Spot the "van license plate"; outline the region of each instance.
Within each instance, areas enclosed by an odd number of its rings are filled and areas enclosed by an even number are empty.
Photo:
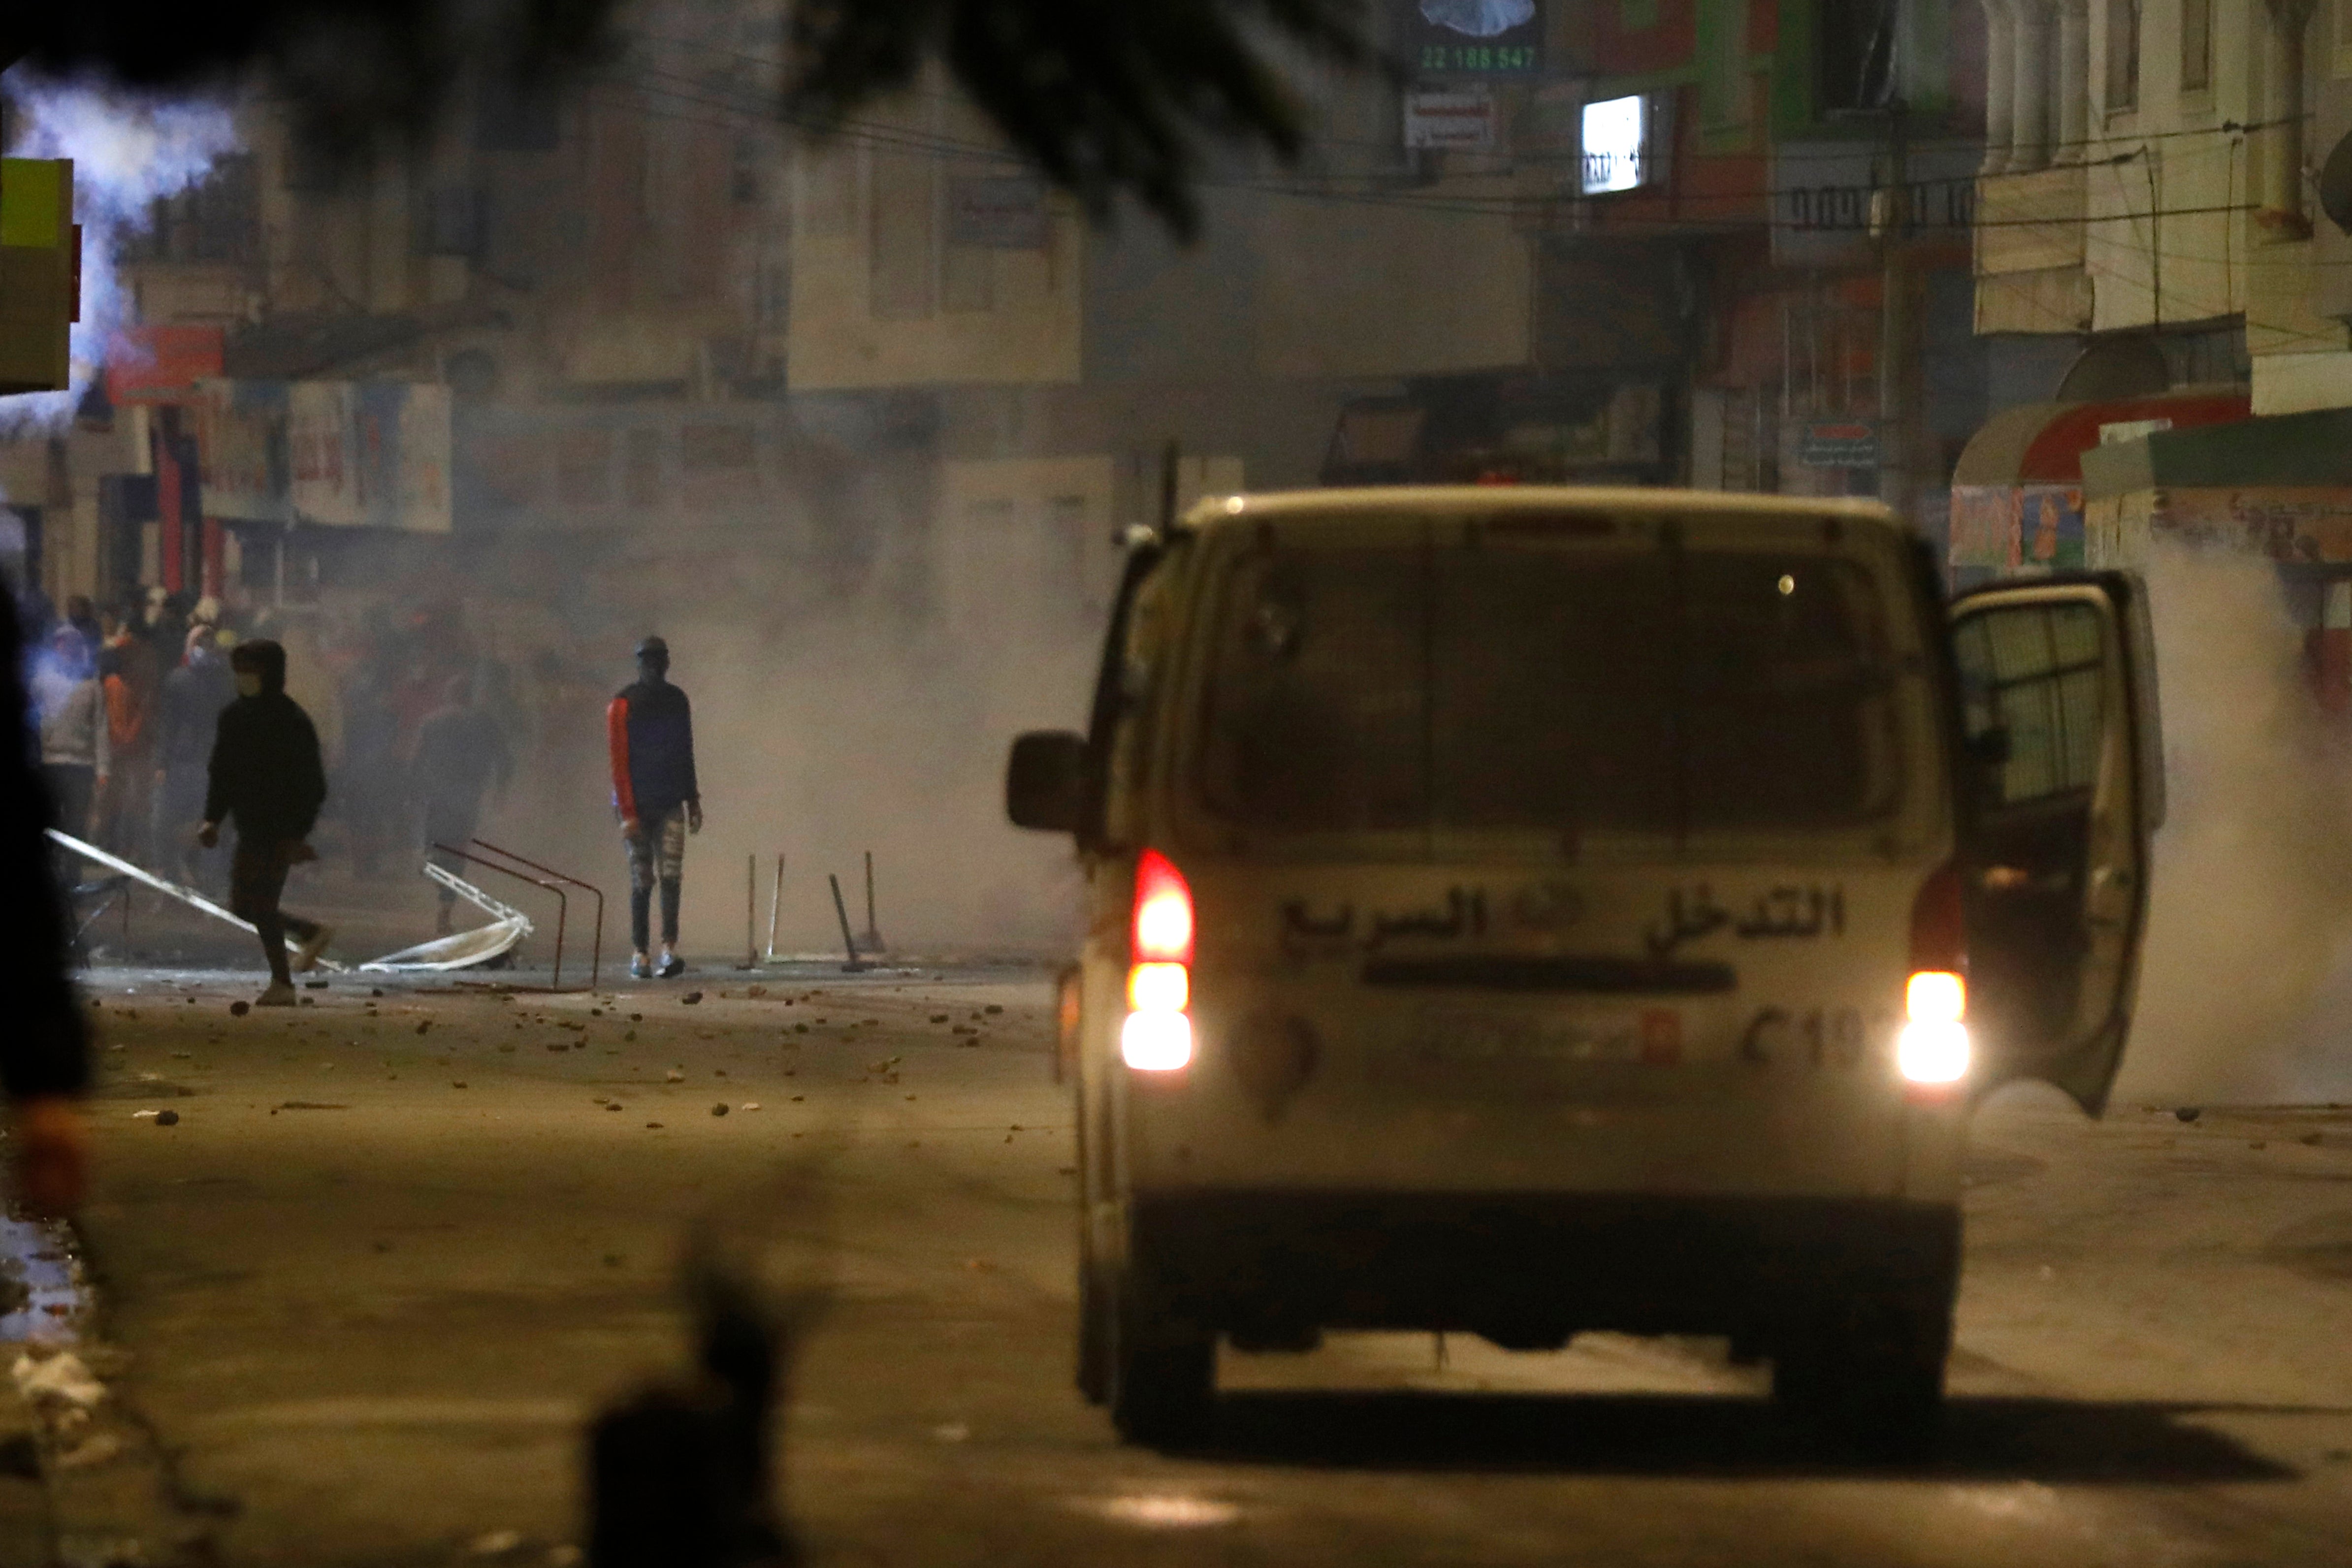
[[[1393,1065],[1407,1071],[1546,1064],[1609,1064],[1679,1065],[1683,1052],[1682,1018],[1678,1009],[1654,1008],[1591,1013],[1558,1014],[1504,1013],[1472,1009],[1427,1011],[1419,1016],[1406,1033],[1386,1055]]]

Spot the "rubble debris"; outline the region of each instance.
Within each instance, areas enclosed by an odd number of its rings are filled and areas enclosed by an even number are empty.
[[[156,1113],[155,1122],[158,1126],[175,1126],[181,1120],[180,1113],[173,1110],[166,1109]]]
[[[228,1010],[233,1017],[245,1017],[251,1009],[251,1004],[248,1000],[240,999],[230,1003]]]
[[[686,1075],[682,1071],[674,1068],[666,1073],[666,1082],[674,1083],[685,1082]]]
[[[417,1024],[415,1031],[417,1035],[422,1036],[427,1033],[431,1026],[431,1020],[423,1020]]]
[[[716,1117],[723,1117],[729,1113],[730,1108],[727,1103],[720,1102],[713,1104],[710,1114]]]
[[[466,1081],[453,1081],[452,1088],[461,1090],[466,1089],[469,1086]]]
[[[697,1005],[702,1000],[703,993],[698,989],[687,993],[681,997],[680,1000],[683,1005]]]
[[[108,1392],[79,1356],[71,1351],[57,1350],[43,1356],[35,1346],[17,1355],[9,1373],[21,1396],[44,1416],[68,1410],[86,1413],[103,1402]]]
[[[2178,1121],[2184,1124],[2191,1124],[2197,1121],[2201,1113],[2201,1107],[2181,1107],[2175,1110],[2173,1113]]]
[[[336,1111],[351,1109],[350,1104],[336,1103],[320,1103],[296,1100],[282,1103],[276,1108],[281,1110],[304,1110]]]
[[[487,1532],[474,1538],[468,1544],[467,1551],[475,1556],[502,1556],[516,1551],[523,1544],[523,1537],[518,1530],[499,1530]]]
[[[745,1112],[755,1112],[761,1109],[761,1103],[756,1102],[746,1102],[740,1108]]]
[[[658,1130],[662,1128],[663,1124],[656,1120],[646,1124],[646,1130]]]
[[[1000,1015],[1005,1010],[1001,1004],[989,1004],[983,1009],[984,1013],[990,1015]]]
[[[123,1450],[122,1441],[110,1432],[91,1433],[79,1442],[58,1454],[52,1462],[58,1470],[71,1470],[95,1468],[120,1457]]]

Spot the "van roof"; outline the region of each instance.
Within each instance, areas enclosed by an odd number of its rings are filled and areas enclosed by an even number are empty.
[[[1745,514],[1761,517],[1839,517],[1900,528],[1900,520],[1877,500],[1648,487],[1509,485],[1349,487],[1277,491],[1203,497],[1186,513],[1179,526],[1192,529],[1210,528],[1244,519],[1360,517],[1368,511],[1438,512],[1599,511],[1659,514],[1701,510],[1718,516]]]

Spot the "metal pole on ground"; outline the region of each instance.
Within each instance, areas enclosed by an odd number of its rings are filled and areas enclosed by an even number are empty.
[[[887,945],[878,930],[876,911],[874,861],[872,852],[867,850],[864,854],[867,919],[866,927],[860,939],[867,954],[878,954],[887,950]]]
[[[772,961],[776,957],[775,946],[785,856],[779,851],[776,855],[775,877],[772,895],[771,909],[766,954],[767,958]]]
[[[828,873],[828,880],[846,954],[846,960],[843,967],[845,972],[857,972],[868,967],[860,960],[857,948],[845,911],[845,904],[839,886],[837,874]]]

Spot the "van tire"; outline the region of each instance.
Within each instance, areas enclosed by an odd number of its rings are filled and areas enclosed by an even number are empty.
[[[1108,1401],[1115,1427],[1127,1440],[1155,1447],[1181,1446],[1197,1441],[1207,1434],[1214,1399],[1214,1335],[1177,1321],[1155,1309],[1130,1274],[1118,1283],[1108,1325]]]
[[[1790,1416],[1814,1436],[1874,1455],[1896,1458],[1932,1449],[1940,1430],[1946,1367],[1951,1338],[1950,1301],[1866,1296],[1837,1303],[1774,1356],[1772,1396]]]

